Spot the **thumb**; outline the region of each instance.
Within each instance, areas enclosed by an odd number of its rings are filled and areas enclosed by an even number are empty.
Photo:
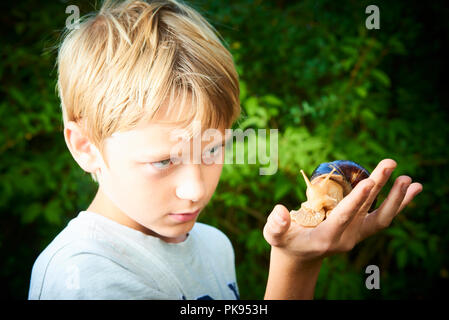
[[[274,208],[268,217],[264,228],[263,233],[265,239],[270,245],[275,246],[282,246],[282,241],[283,236],[289,228],[291,221],[290,214],[288,210],[285,206],[278,204]]]

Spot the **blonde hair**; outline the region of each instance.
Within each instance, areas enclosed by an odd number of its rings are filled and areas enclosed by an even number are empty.
[[[182,3],[174,0],[152,1],[129,1],[119,2],[106,0],[97,14],[86,15],[79,23],[79,29],[67,30],[59,49],[57,62],[58,70],[58,92],[60,97],[64,124],[72,120],[80,124],[89,139],[103,155],[104,140],[116,132],[129,130],[141,123],[157,119],[162,114],[172,122],[188,127],[194,120],[200,121],[203,127],[231,126],[240,114],[238,75],[231,55],[221,42],[217,31],[197,11]],[[93,172],[93,180],[98,180]]]

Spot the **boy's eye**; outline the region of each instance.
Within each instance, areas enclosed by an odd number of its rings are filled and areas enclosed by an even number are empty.
[[[150,163],[153,167],[160,170],[165,169],[169,167],[171,163],[171,159],[166,159],[164,160]]]
[[[216,146],[214,147],[209,150],[205,152],[204,156],[207,157],[214,157],[218,156],[219,152],[220,154],[221,148],[224,146]]]
[[[210,154],[216,154],[214,153],[218,152],[219,147],[217,146],[215,147],[214,147],[211,149],[209,151]]]

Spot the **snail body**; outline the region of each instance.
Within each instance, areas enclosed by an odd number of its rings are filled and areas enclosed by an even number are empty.
[[[349,194],[354,187],[362,180],[369,177],[370,173],[360,165],[352,161],[344,160],[337,160],[332,162],[322,163],[314,170],[309,181],[303,170],[300,170],[307,185],[306,195],[308,201],[301,203],[301,208],[297,211],[291,211],[291,215],[292,219],[301,225],[307,227],[315,227],[325,219],[345,196]],[[375,203],[373,203],[372,208],[374,207]]]

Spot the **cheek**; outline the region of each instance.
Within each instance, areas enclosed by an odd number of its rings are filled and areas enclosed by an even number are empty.
[[[148,169],[143,166],[130,170],[129,175],[125,178],[126,180],[125,185],[129,188],[129,193],[133,193],[132,197],[140,206],[149,207],[153,207],[155,210],[158,203],[167,204],[167,198],[169,195],[170,179],[166,177],[152,174]]]
[[[208,192],[209,195],[211,196],[215,190],[218,184],[221,175],[223,164],[221,163],[219,164],[213,164],[205,167],[204,171],[204,175]]]
[[[141,215],[146,213],[150,210],[155,213],[163,209],[168,202],[167,196],[169,195],[166,182],[161,183],[161,179],[150,174],[144,167],[132,166],[116,166],[110,173],[107,180],[107,187],[116,205],[124,212],[131,216]]]

